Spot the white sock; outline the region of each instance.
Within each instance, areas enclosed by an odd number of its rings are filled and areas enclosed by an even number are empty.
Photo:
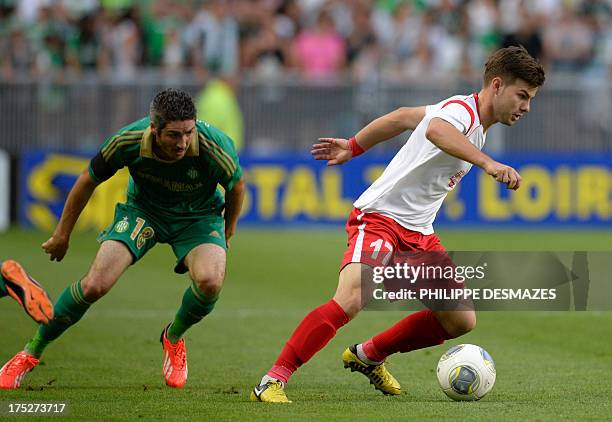
[[[269,376],[267,374],[263,376],[260,382],[260,385],[264,385],[268,383],[269,382],[280,382],[283,387],[284,389],[284,383],[281,381],[279,381],[279,380]]]
[[[357,353],[356,353],[359,359],[363,362],[369,365],[379,365],[383,362],[381,361],[373,361],[369,359],[363,350],[363,348],[362,344],[358,344],[356,347]]]

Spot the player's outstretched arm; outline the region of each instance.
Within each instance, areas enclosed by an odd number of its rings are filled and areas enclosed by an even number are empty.
[[[319,138],[319,143],[313,145],[311,153],[316,160],[326,160],[328,165],[339,165],[364,152],[379,143],[393,138],[408,130],[414,130],[421,121],[425,115],[426,107],[402,107],[376,119],[358,132],[355,137],[349,140],[340,138]]]
[[[426,131],[426,135],[427,139],[443,151],[455,157],[473,164],[481,168],[488,174],[494,177],[498,182],[506,184],[509,189],[515,190],[519,188],[522,180],[518,172],[513,168],[498,162],[494,160],[474,146],[464,135],[451,124],[440,118],[433,118],[430,123]]]
[[[225,211],[224,215],[225,221],[225,235],[227,247],[229,248],[229,239],[235,234],[236,230],[237,221],[241,211],[245,193],[245,183],[242,177],[233,185],[232,189],[226,192],[225,197],[226,204],[225,205]]]
[[[408,130],[414,130],[425,116],[426,110],[424,105],[419,107],[401,107],[393,111],[374,120],[358,132],[355,137],[362,148],[366,150],[381,142],[391,139],[399,135]]]
[[[50,260],[54,260],[61,261],[65,255],[69,246],[69,239],[77,220],[98,184],[90,175],[87,168],[79,177],[69,193],[59,222],[51,237],[47,241],[42,244],[42,248],[50,255]]]

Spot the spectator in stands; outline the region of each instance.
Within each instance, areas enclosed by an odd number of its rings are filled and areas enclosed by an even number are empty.
[[[87,14],[80,18],[77,25],[77,30],[72,33],[68,43],[67,56],[67,62],[74,71],[81,73],[98,69],[102,52],[102,37],[98,25],[98,16],[94,14]]]
[[[238,73],[238,44],[239,28],[236,19],[230,12],[230,6],[227,0],[212,0],[203,4],[189,28],[187,37],[191,48],[193,62],[199,76],[203,79],[209,74],[232,75]]]
[[[558,20],[552,20],[550,25],[547,26],[544,36],[544,44],[548,58],[553,71],[567,71],[574,72],[583,70],[593,56],[594,38],[592,30],[589,26],[585,16],[576,14],[569,6],[565,6]]]
[[[196,107],[199,115],[209,123],[213,125],[229,136],[234,143],[236,150],[240,150],[243,146],[244,130],[243,115],[236,96],[237,81],[237,77],[227,77],[223,78],[211,78],[197,96],[196,103]]]
[[[377,42],[375,32],[372,25],[371,14],[371,9],[364,1],[360,1],[355,4],[352,16],[353,22],[352,29],[346,40],[346,45],[347,49],[346,54],[348,63],[353,64],[361,52],[367,47]]]
[[[202,82],[210,75],[266,74],[276,81],[295,72],[309,79],[327,79],[342,76],[355,76],[360,80],[373,57],[380,57],[380,64],[375,66],[384,78],[394,75],[401,81],[428,69],[430,77],[462,78],[472,73],[470,69],[479,68],[490,50],[500,45],[522,44],[543,63],[550,63],[551,71],[587,72],[609,46],[607,31],[612,13],[612,0],[432,0],[129,0],[0,0],[0,77],[4,80],[33,77],[61,77],[67,67],[72,78],[102,70],[114,81],[132,82],[143,66],[163,74],[166,82],[189,81],[184,77],[197,74]]]
[[[142,34],[138,24],[138,13],[136,8],[124,10],[107,11],[105,20],[102,29],[102,67],[111,75],[113,82],[133,82],[138,74],[138,68],[141,62],[142,52]]]
[[[23,78],[30,77],[32,68],[34,53],[33,46],[26,36],[23,30],[16,26],[3,31],[3,36],[0,40],[0,51],[4,51],[0,56],[0,74],[2,79],[8,81],[14,81]]]
[[[514,45],[516,46],[521,45],[525,47],[532,57],[534,57],[544,64],[544,55],[542,38],[537,25],[537,19],[530,14],[525,6],[522,3],[519,7],[519,14],[518,25],[513,32],[506,33],[503,37],[500,45],[502,48]]]
[[[346,47],[344,41],[335,29],[333,20],[330,15],[326,10],[322,10],[318,17],[315,25],[300,32],[296,38],[293,47],[293,52],[294,62],[301,74],[307,79],[316,80],[332,79],[338,76],[340,71],[344,69],[346,54]]]

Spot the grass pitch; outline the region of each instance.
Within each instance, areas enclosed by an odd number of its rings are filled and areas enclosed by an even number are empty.
[[[295,375],[286,389],[293,405],[269,405],[248,402],[249,391],[275,359],[288,336],[306,312],[330,298],[336,287],[338,267],[346,242],[342,228],[329,231],[276,231],[242,230],[232,242],[225,288],[214,312],[187,333],[189,379],[186,389],[175,390],[165,387],[161,373],[162,357],[158,334],[173,317],[189,279],[172,273],[174,258],[166,244],[158,246],[125,274],[113,290],[89,310],[81,321],[47,349],[42,364],[26,378],[20,391],[0,391],[0,402],[67,401],[70,414],[61,420],[113,419],[118,420],[154,419],[193,420],[313,420],[440,420],[555,420],[610,419],[612,414],[612,313],[574,312],[481,312],[476,330],[445,345],[391,357],[389,368],[402,384],[404,393],[397,397],[386,397],[374,390],[363,376],[343,369],[339,355],[349,343],[363,341],[403,317],[401,312],[365,312],[338,333],[329,345]],[[0,260],[11,257],[20,260],[34,277],[43,282],[55,299],[64,287],[84,275],[98,247],[93,233],[74,236],[68,255],[62,263],[50,263],[38,246],[46,239],[45,233],[16,231],[0,235]],[[495,389],[479,403],[454,403],[439,390],[434,371],[438,358],[449,346],[466,342],[483,345],[496,361],[498,375]],[[612,232],[442,232],[440,237],[448,250],[612,250]],[[0,301],[0,365],[22,347],[37,328],[9,297]]]

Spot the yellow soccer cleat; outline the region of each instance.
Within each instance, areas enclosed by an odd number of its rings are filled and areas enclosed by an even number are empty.
[[[397,395],[401,394],[401,387],[399,383],[385,367],[384,362],[379,365],[369,365],[360,360],[356,352],[356,345],[352,345],[343,352],[342,357],[345,368],[350,368],[351,372],[357,371],[365,375],[375,387],[379,391],[386,395]]]
[[[265,384],[261,385],[255,387],[252,391],[250,395],[250,400],[255,402],[280,403],[292,403],[288,399],[284,391],[284,387],[282,382],[278,381],[269,381]]]

